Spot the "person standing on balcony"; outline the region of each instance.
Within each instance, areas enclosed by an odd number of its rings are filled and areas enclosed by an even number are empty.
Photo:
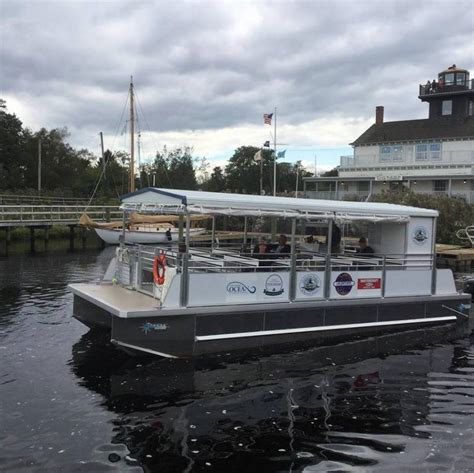
[[[431,81],[430,83],[429,79],[424,87],[424,93],[426,94],[431,93]]]
[[[437,90],[437,84],[435,79],[434,78],[431,84],[431,89],[432,93],[435,93]]]

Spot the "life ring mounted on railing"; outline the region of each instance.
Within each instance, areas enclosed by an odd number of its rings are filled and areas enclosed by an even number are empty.
[[[159,254],[161,255],[155,256],[153,264],[153,275],[154,283],[160,286],[164,284],[165,280],[166,266],[166,258],[163,252]]]

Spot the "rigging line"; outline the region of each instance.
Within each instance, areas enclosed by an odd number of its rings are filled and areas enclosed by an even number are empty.
[[[139,107],[143,118],[147,127],[147,129],[151,134],[151,128],[148,122],[142,107],[141,102],[136,92],[135,91],[135,95],[136,101]]]
[[[107,162],[106,161],[103,167],[102,166],[102,171],[100,174],[93,192],[89,201],[84,211],[84,212],[88,212],[87,211],[90,206],[93,199],[104,174],[107,166]]]
[[[129,96],[130,94],[128,91],[126,98],[124,106],[122,110],[121,116],[116,126],[113,140],[112,141],[111,150],[113,150],[115,142],[119,129],[120,125],[122,122],[124,115],[129,100]],[[86,207],[85,212],[86,212],[88,208],[89,208],[94,197],[96,192],[105,172],[108,163],[106,162],[105,161],[102,171],[99,176],[97,181],[96,182],[92,195]]]
[[[152,131],[143,109],[141,102],[137,93],[135,89],[135,98],[142,115],[143,118],[145,122],[146,128],[147,126],[147,131],[151,133]],[[166,166],[166,160],[163,155],[163,160],[165,164],[164,171],[167,179],[171,188],[173,188],[173,185],[169,176],[167,167]],[[156,160],[156,155],[155,158]]]
[[[125,111],[129,102],[130,94],[128,91],[127,95],[123,109],[119,120],[115,128],[114,139],[113,137],[111,149],[113,150],[114,149],[115,141],[120,130],[120,127],[122,123],[124,117]]]

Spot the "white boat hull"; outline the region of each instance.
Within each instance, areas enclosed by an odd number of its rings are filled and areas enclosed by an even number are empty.
[[[156,230],[136,231],[125,230],[125,243],[136,244],[152,244],[169,243],[170,241],[166,234],[166,229],[160,229]],[[95,230],[98,236],[108,244],[119,244],[119,240],[124,231],[120,229],[110,229],[96,228]],[[206,229],[202,228],[195,228],[190,230],[190,236],[199,235],[205,233]],[[178,238],[179,234],[178,229],[171,229],[171,242],[178,242]]]

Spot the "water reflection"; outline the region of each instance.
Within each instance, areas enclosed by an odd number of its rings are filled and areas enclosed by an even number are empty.
[[[474,414],[472,398],[474,391],[474,357],[469,338],[450,344],[445,342],[460,335],[452,326],[413,331],[333,346],[263,357],[253,356],[236,360],[228,354],[195,361],[130,358],[121,354],[102,337],[93,333],[85,334],[73,348],[71,367],[80,384],[103,396],[106,407],[116,413],[114,443],[126,443],[132,457],[147,471],[329,471],[376,467],[377,471],[398,469],[402,465],[440,465],[450,461],[432,441],[436,434],[450,449],[457,441],[446,432],[455,432],[445,424],[451,416],[458,415],[471,425],[458,430],[466,437],[462,441],[473,440],[472,421],[465,413]],[[466,457],[458,465],[467,465],[470,453],[466,444]]]

